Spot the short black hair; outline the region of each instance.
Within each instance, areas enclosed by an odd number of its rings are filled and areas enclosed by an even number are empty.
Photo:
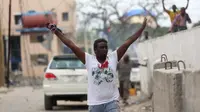
[[[107,40],[106,40],[102,38],[98,39],[97,38],[94,42],[93,47],[94,51],[97,47],[98,43],[103,42],[108,43]]]
[[[172,7],[176,7],[176,8],[178,7],[174,4],[173,3]]]

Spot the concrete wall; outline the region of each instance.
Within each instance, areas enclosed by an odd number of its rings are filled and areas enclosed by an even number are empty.
[[[200,101],[200,82],[199,84],[200,80],[200,70],[196,70],[198,71],[184,71],[183,74],[183,88],[182,86],[183,90],[183,112],[200,112],[200,105],[199,107]]]
[[[144,58],[148,59],[148,68],[141,68],[140,72],[141,76],[141,83],[142,89],[144,93],[149,94],[152,92],[151,89],[151,87],[149,87],[150,80],[153,75],[153,66],[156,62],[160,62],[161,59],[160,58],[163,53],[167,55],[168,56],[168,60],[181,60],[185,61],[187,69],[188,68],[200,68],[200,52],[197,51],[200,49],[200,43],[199,45],[200,39],[199,37],[200,33],[200,27],[197,27],[192,29],[175,33],[165,35],[165,36],[143,42],[138,44],[136,49],[138,54],[138,56],[140,59],[140,61],[143,61]]]
[[[185,70],[178,71],[177,67],[172,69],[167,69],[169,70],[162,69],[158,69],[154,70],[153,83],[154,81],[153,90],[153,102],[154,112],[200,112],[200,106],[199,108],[200,100],[200,70],[187,69]]]
[[[158,69],[154,71],[154,75],[153,80],[154,84],[153,89],[153,98],[154,112],[182,112],[182,71],[178,71],[177,68],[175,69],[166,70],[164,69]]]

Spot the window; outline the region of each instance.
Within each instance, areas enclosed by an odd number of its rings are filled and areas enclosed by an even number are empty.
[[[31,63],[36,66],[39,65],[48,65],[48,55],[46,54],[33,54],[35,55],[31,55]]]
[[[16,15],[14,16],[15,22],[16,26],[17,25],[21,23],[21,15]]]
[[[39,43],[37,42],[43,43],[41,42],[45,41],[45,39],[43,35],[31,35],[30,38],[30,42],[33,43]]]
[[[85,69],[85,67],[83,63],[78,59],[75,59],[71,58],[73,59],[65,58],[67,59],[63,58],[56,58],[58,59],[54,59],[51,64],[50,67],[50,69]]]
[[[68,12],[64,12],[62,15],[63,22],[64,21],[68,21],[69,20],[69,16]]]

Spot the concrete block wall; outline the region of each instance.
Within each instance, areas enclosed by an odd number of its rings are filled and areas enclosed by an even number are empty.
[[[200,112],[200,105],[199,107],[200,101],[200,70],[187,69],[185,70],[178,71],[177,67],[172,69],[155,69],[153,73],[154,73],[153,78],[154,85],[153,86],[153,102],[154,112]]]
[[[183,74],[183,112],[200,112],[200,70],[196,70],[198,71],[184,71]]]
[[[176,69],[164,70],[166,69],[158,69],[154,71],[154,75],[153,79],[154,83],[153,90],[153,98],[154,112],[182,112],[182,73]]]
[[[165,68],[165,63],[167,62],[159,62],[153,65],[153,67],[154,71],[156,69],[164,69]],[[172,63],[172,67],[175,68],[173,67],[177,67],[177,61],[175,60],[171,60],[173,61],[167,61]],[[166,66],[168,68],[170,68],[170,65],[168,63]]]
[[[199,45],[200,39],[199,37],[200,33],[200,27],[196,27],[196,28],[191,29],[175,33],[164,35],[166,36],[155,38],[157,39],[152,39],[138,44],[136,47],[136,51],[140,59],[139,60],[141,63],[146,57],[148,64],[148,68],[141,68],[140,72],[141,76],[141,88],[144,93],[148,95],[149,94],[151,94],[151,88],[149,84],[151,83],[151,80],[150,80],[153,76],[153,68],[155,63],[160,62],[161,59],[160,58],[162,54],[166,54],[168,58],[168,60],[181,60],[185,61],[187,69],[188,68],[193,68],[200,69],[200,52],[197,51],[200,49],[200,43]]]

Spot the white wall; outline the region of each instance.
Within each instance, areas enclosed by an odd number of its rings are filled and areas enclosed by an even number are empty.
[[[141,83],[143,92],[144,92],[147,94],[151,93],[151,88],[149,84],[151,80],[149,79],[152,77],[153,73],[153,66],[156,61],[160,61],[160,58],[163,53],[167,55],[168,56],[168,60],[181,60],[185,61],[187,69],[188,68],[193,68],[197,69],[200,68],[200,27],[197,27],[192,29],[175,33],[168,34],[162,37],[158,37],[158,38],[146,41],[138,44],[136,49],[139,57],[140,61],[143,61],[144,58],[148,58],[149,65],[148,69],[143,68],[142,67],[140,71],[141,77]]]

